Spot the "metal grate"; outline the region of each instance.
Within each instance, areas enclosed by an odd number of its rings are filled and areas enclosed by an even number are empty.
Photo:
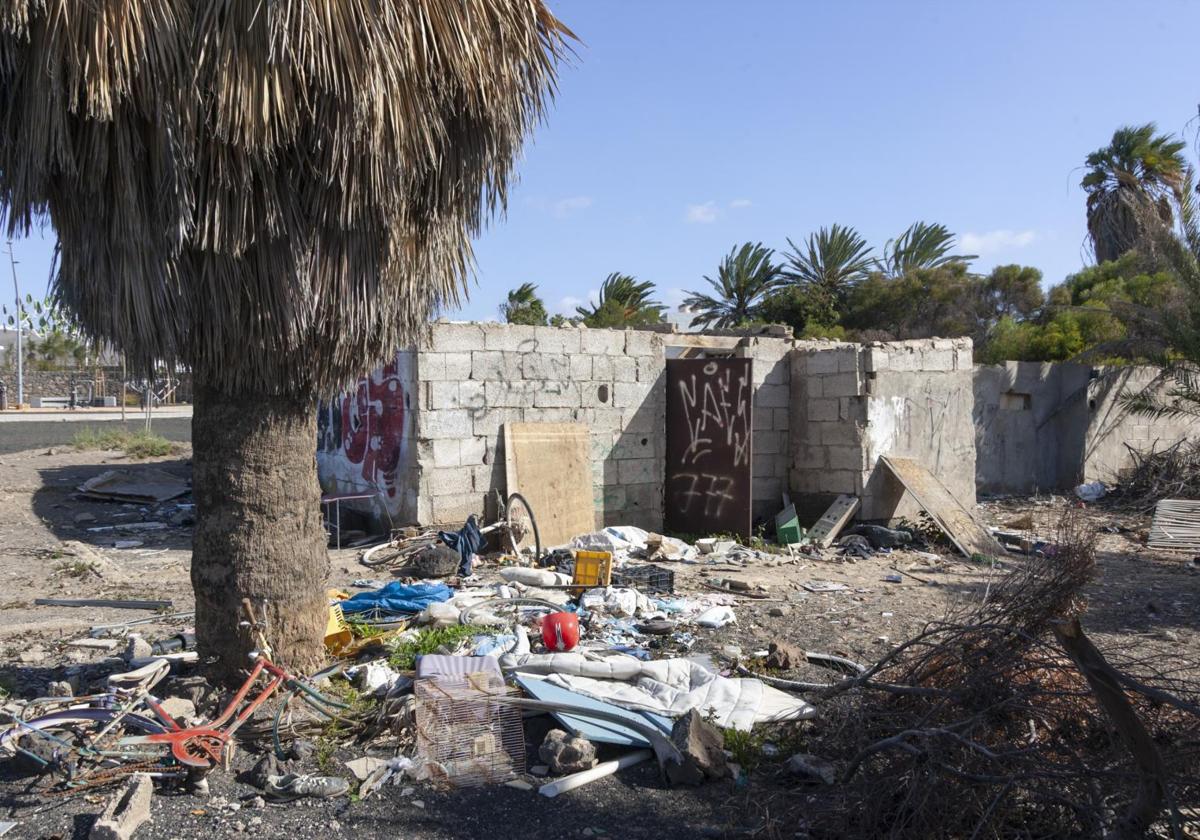
[[[1172,499],[1162,499],[1157,504],[1148,539],[1149,547],[1156,550],[1179,551],[1194,553],[1200,552],[1200,501]]]
[[[418,679],[414,687],[416,703],[416,738],[418,754],[429,762],[434,772],[456,787],[474,787],[503,782],[525,769],[525,745],[520,709],[488,701],[491,696],[520,696],[516,689],[508,688],[495,674],[474,673],[459,677],[442,677]]]
[[[674,571],[654,565],[644,565],[640,566],[626,566],[619,569],[614,569],[612,573],[612,585],[618,587],[635,588],[645,593],[662,593],[669,594],[674,592]]]

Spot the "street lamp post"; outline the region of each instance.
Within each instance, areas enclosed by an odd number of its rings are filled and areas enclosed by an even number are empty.
[[[15,295],[16,313],[17,341],[16,345],[17,359],[17,409],[22,408],[24,403],[23,380],[23,311],[15,267],[17,263],[13,257],[12,244],[10,239],[7,243]]]

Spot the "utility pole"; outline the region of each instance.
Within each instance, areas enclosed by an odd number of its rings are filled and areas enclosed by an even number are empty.
[[[17,409],[22,408],[24,403],[23,382],[23,306],[21,300],[15,267],[17,263],[14,258],[11,240],[8,240],[7,244],[14,288],[16,308],[17,342],[16,346],[17,358]]]

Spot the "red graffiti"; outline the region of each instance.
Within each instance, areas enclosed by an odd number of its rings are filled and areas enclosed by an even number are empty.
[[[341,417],[342,447],[348,460],[354,464],[361,464],[363,477],[391,498],[397,494],[396,479],[404,445],[405,395],[394,361],[359,381],[355,392],[347,394],[342,401]]]

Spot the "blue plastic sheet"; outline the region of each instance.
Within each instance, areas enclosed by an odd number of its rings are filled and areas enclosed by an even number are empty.
[[[432,603],[448,601],[454,592],[443,583],[421,583],[408,585],[395,581],[377,590],[359,593],[348,599],[340,602],[344,614],[352,614],[372,611],[378,614],[408,614],[420,612]]]

